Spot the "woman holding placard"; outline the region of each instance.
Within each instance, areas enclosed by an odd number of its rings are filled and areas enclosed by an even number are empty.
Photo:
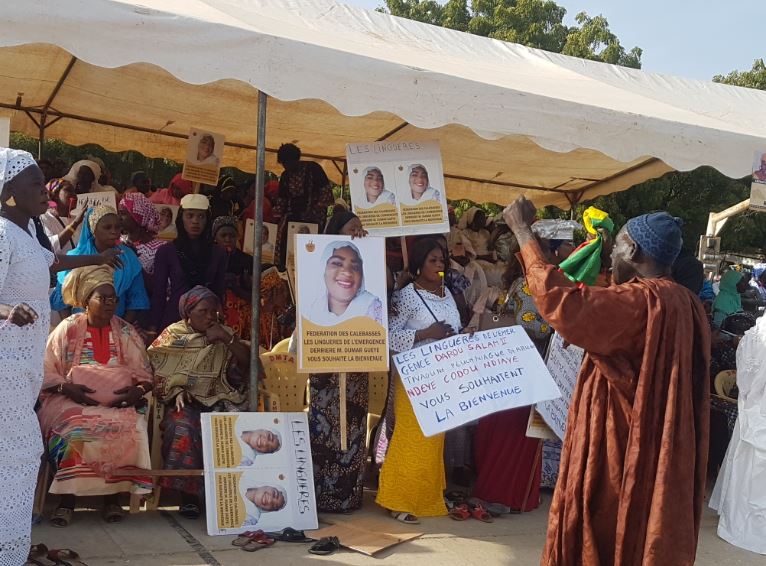
[[[50,196],[50,202],[55,203],[55,207],[49,208],[44,215],[39,217],[54,252],[67,252],[73,250],[77,244],[79,229],[83,221],[86,210],[82,209],[76,216],[70,216],[77,203],[77,198],[74,188],[70,182],[64,179],[53,179],[46,186]]]
[[[366,447],[366,431],[368,407],[368,373],[346,373],[346,391],[345,418],[347,429],[347,446],[343,450],[340,432],[341,422],[340,373],[325,374],[311,374],[309,378],[310,392],[310,402],[308,414],[317,507],[320,512],[349,512],[360,508],[362,504],[364,472],[367,454]],[[360,302],[352,307],[353,299],[339,316],[331,311],[331,283],[327,283],[327,275],[333,272],[332,262],[338,263],[338,259],[332,253],[324,262],[327,266],[325,277],[328,294],[311,307],[315,323],[331,325],[355,315],[372,316],[383,308],[381,301],[363,289],[363,277],[344,276],[348,281],[349,292],[353,292]],[[367,236],[358,217],[351,212],[341,211],[333,216],[327,224],[326,234],[360,237]],[[344,241],[328,245],[328,250],[349,253],[349,258],[353,257],[358,267],[350,270],[362,274],[362,266],[360,254],[352,242]]]
[[[401,380],[397,379],[395,386],[394,403],[395,428],[381,472],[376,502],[390,511],[393,518],[410,524],[419,523],[418,516],[440,516],[448,514],[442,494],[446,486],[443,455],[444,433],[425,438],[421,430]],[[446,251],[438,240],[424,238],[415,244],[410,255],[409,269],[415,281],[393,293],[389,332],[391,349],[395,352],[403,352],[453,335],[460,330],[460,314],[451,293],[445,288],[443,276],[446,266]]]

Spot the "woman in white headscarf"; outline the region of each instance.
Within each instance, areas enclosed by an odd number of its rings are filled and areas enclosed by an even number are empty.
[[[73,185],[77,194],[81,194],[101,192],[108,190],[100,185],[98,181],[101,176],[101,167],[93,161],[89,160],[81,160],[73,163],[69,173],[63,178]]]
[[[42,448],[40,429],[34,408],[43,380],[43,360],[49,325],[48,291],[50,278],[49,269],[54,261],[54,255],[39,244],[32,219],[46,212],[48,199],[44,175],[28,152],[0,147],[0,344],[0,454],[0,491],[3,495],[3,503],[0,507],[0,565],[19,566],[25,563],[29,550],[33,499]]]
[[[754,327],[746,332],[738,348],[736,357],[738,397],[738,415],[731,440],[710,501],[710,506],[719,512],[718,535],[733,545],[757,553],[766,555],[766,318],[760,317]]]
[[[382,302],[378,297],[365,290],[363,262],[359,249],[350,241],[338,241],[328,244],[323,253],[321,264],[324,268],[324,289],[320,296],[310,306],[307,318],[315,324],[323,326],[333,326],[358,316],[364,316],[374,319],[378,324],[382,324]]]
[[[370,166],[365,169],[363,179],[364,194],[357,204],[357,208],[367,209],[382,204],[387,204],[396,205],[396,197],[392,192],[385,189],[385,181],[382,171],[376,166]]]

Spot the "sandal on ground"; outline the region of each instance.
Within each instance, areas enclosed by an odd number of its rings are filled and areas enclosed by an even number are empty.
[[[466,496],[463,492],[459,491],[452,491],[445,494],[444,498],[448,503],[452,503],[458,505],[466,501]]]
[[[288,527],[278,532],[272,532],[266,533],[268,536],[278,541],[286,542],[299,543],[313,542],[316,540],[305,536],[304,531],[299,531],[289,527]]]
[[[489,512],[480,504],[473,504],[469,505],[471,516],[480,521],[487,523],[492,523],[493,519]]]
[[[468,499],[468,504],[480,505],[484,507],[493,517],[498,517],[502,515],[511,513],[511,508],[503,504],[499,503],[488,503],[485,501],[478,498],[473,497]]]
[[[102,515],[104,521],[108,523],[118,523],[122,522],[125,516],[125,512],[123,508],[119,505],[114,503],[110,503],[105,505]]]
[[[72,522],[74,510],[70,508],[64,507],[58,507],[54,512],[50,520],[53,526],[59,528],[65,528]]]
[[[471,512],[468,507],[465,503],[455,506],[449,510],[449,515],[453,520],[460,521],[464,521],[471,517]]]
[[[308,552],[312,554],[324,556],[332,554],[340,548],[339,538],[332,536],[334,537],[324,537],[309,548]]]
[[[419,519],[414,515],[406,512],[402,512],[390,511],[390,516],[401,523],[413,525],[420,523]]]
[[[198,519],[201,514],[201,510],[199,505],[191,503],[187,503],[179,506],[179,512],[182,517],[189,519]]]
[[[254,536],[258,533],[263,533],[262,529],[257,531],[247,531],[238,535],[236,539],[233,540],[231,544],[234,546],[239,547],[245,546],[247,543],[251,541]]]
[[[49,551],[47,547],[43,544],[38,544],[32,546],[28,555],[27,564],[32,564],[36,566],[55,566],[57,563],[48,559],[47,555]]]
[[[83,562],[81,561],[78,553],[70,549],[55,549],[49,551],[47,555],[49,559],[54,560],[57,565],[66,566],[88,566]]]
[[[251,536],[251,540],[241,547],[241,549],[247,552],[254,552],[270,546],[274,545],[275,539],[269,537],[262,531],[257,531]]]

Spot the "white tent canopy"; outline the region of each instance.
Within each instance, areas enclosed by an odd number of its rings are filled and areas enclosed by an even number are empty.
[[[11,114],[12,129],[37,137],[44,118],[46,135],[75,144],[96,143],[112,151],[134,149],[148,156],[182,160],[189,127],[197,126],[226,134],[225,164],[252,171],[255,164],[257,88],[270,96],[267,121],[268,167],[278,172],[273,151],[283,142],[296,142],[307,155],[326,160],[325,169],[337,182],[342,176],[346,143],[355,141],[437,139],[441,142],[449,197],[506,203],[522,191],[539,205],[554,204],[567,208],[572,201],[620,190],[673,169],[686,170],[709,164],[732,178],[750,173],[754,151],[766,149],[766,92],[659,75],[563,56],[337,4],[326,0],[96,0],[27,0],[3,11],[0,44],[0,113]]]

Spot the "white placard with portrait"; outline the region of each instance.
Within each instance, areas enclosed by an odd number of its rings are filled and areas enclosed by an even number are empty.
[[[214,186],[218,185],[222,157],[224,148],[225,138],[222,134],[196,128],[191,128],[189,135],[186,156],[182,172],[182,178],[187,181]]]
[[[275,249],[278,227],[276,224],[264,222],[262,233],[262,263],[274,263]],[[245,229],[243,243],[243,251],[248,254],[253,255],[254,251],[254,219],[247,219],[245,223]]]
[[[371,237],[353,239],[347,236],[323,235],[296,235],[296,268],[298,327],[298,372],[365,372],[386,371],[388,367],[388,321],[384,239]]]
[[[766,150],[754,152],[753,167],[753,173],[751,181],[751,189],[749,209],[762,212],[766,211]]]
[[[174,240],[177,236],[176,221],[180,207],[176,205],[162,204],[155,203],[154,206],[158,213],[160,218],[160,230],[158,234],[158,238],[165,240]]]
[[[287,245],[286,264],[290,266],[295,265],[295,236],[299,235],[318,234],[318,225],[313,223],[297,222],[289,222],[287,229]]]
[[[371,235],[391,237],[415,234],[447,233],[449,229],[443,167],[439,145],[436,141],[387,141],[351,143],[347,145],[347,157],[352,205],[353,210]]]
[[[314,529],[318,527],[308,424],[306,413],[206,413],[201,416],[208,535],[230,535],[252,530],[276,531],[288,527],[299,529]]]

